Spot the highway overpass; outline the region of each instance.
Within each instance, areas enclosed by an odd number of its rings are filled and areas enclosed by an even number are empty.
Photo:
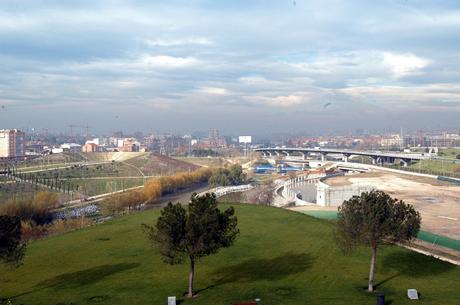
[[[434,158],[430,155],[421,153],[418,154],[414,153],[382,152],[378,151],[363,151],[340,149],[335,149],[321,148],[317,149],[313,148],[258,148],[253,151],[260,152],[264,157],[283,156],[302,156],[305,161],[310,155],[317,155],[321,156],[321,160],[325,161],[327,155],[341,155],[342,160],[346,162],[353,156],[360,156],[369,157],[372,161],[373,164],[394,163],[395,160],[399,159],[403,166],[408,166],[415,160],[424,160]]]

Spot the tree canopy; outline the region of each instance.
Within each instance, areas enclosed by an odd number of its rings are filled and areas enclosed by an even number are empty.
[[[231,246],[239,233],[237,226],[237,219],[234,213],[233,206],[222,212],[218,208],[215,194],[207,194],[203,196],[192,195],[191,200],[187,208],[185,208],[179,203],[175,204],[169,203],[161,212],[161,214],[154,227],[144,225],[149,238],[158,249],[164,261],[170,264],[176,264],[183,263],[187,257],[190,262],[189,284],[188,295],[189,297],[193,296],[193,284],[195,264],[198,259],[216,253],[219,249]]]
[[[407,204],[400,200],[391,197],[383,191],[374,191],[362,193],[361,196],[355,196],[348,200],[344,201],[341,207],[339,207],[336,237],[339,246],[345,253],[349,253],[358,246],[371,246],[372,254],[368,291],[373,291],[373,280],[377,250],[378,246],[390,243],[407,242],[413,239],[419,231],[421,220],[420,214],[411,205]]]
[[[209,184],[214,187],[219,186],[239,185],[246,182],[246,175],[243,171],[241,165],[235,164],[227,168],[220,168],[215,171],[212,175],[209,180]]]
[[[21,232],[21,223],[20,218],[16,216],[0,215],[0,262],[8,265],[17,266],[21,263],[25,253],[26,245],[21,242],[22,233]]]

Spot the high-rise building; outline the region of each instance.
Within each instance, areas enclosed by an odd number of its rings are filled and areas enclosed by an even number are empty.
[[[5,130],[0,130],[0,158],[7,158],[25,156],[25,133],[16,129],[7,129]]]
[[[219,130],[215,128],[210,128],[209,131],[208,137],[212,145],[216,145],[220,137],[219,134]]]

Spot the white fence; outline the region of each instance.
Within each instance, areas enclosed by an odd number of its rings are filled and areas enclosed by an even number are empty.
[[[224,196],[230,193],[247,191],[255,187],[247,183],[247,185],[229,186],[220,186],[201,193],[197,195],[201,196],[207,193],[215,193],[217,198]]]
[[[295,189],[301,186],[308,184],[316,184],[320,178],[326,177],[326,173],[316,173],[312,174],[305,174],[288,180],[284,182],[282,192],[281,194],[285,201],[284,205],[290,202],[294,202],[297,205],[312,205],[315,203],[308,202],[301,199],[300,198],[301,193]]]

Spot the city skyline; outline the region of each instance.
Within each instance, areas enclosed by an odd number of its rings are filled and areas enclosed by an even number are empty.
[[[435,3],[390,0],[377,2],[347,1],[323,1],[319,4],[311,1],[238,1],[219,3],[208,1],[169,1],[165,3],[151,3],[147,1],[40,1],[18,1],[0,4],[0,72],[0,128],[54,128],[67,130],[69,124],[90,124],[95,132],[104,133],[122,129],[128,131],[188,132],[217,126],[223,133],[265,135],[276,133],[333,133],[359,129],[384,130],[451,129],[459,128],[458,117],[460,113],[460,61],[458,33],[460,29],[460,5],[455,1],[439,1]]]

